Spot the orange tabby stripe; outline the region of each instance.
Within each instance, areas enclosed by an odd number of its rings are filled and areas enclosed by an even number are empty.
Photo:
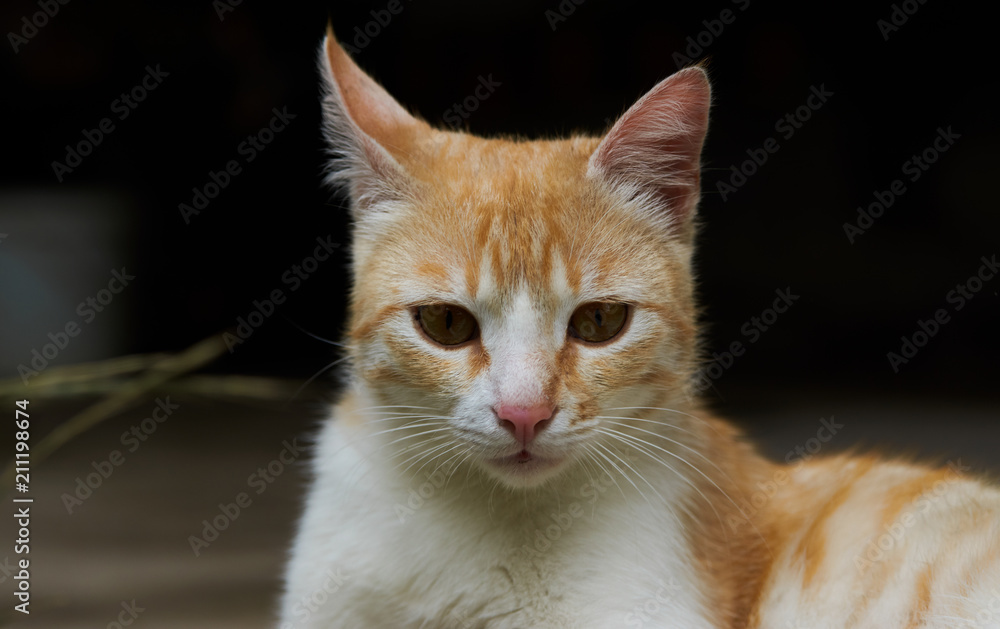
[[[814,519],[800,542],[797,553],[802,556],[805,564],[805,571],[803,581],[803,588],[807,588],[824,560],[827,542],[826,537],[826,528],[827,520],[837,512],[854,490],[856,483],[872,469],[873,461],[868,459],[860,461],[850,477],[837,480],[842,484],[828,501],[821,506]]]
[[[907,629],[918,629],[923,621],[924,617],[930,609],[930,605],[932,593],[931,584],[933,577],[933,569],[929,564],[922,572],[916,582],[915,607],[911,613]]]
[[[938,481],[954,480],[956,474],[948,468],[942,468],[921,475],[893,489],[886,495],[887,502],[883,508],[883,515],[881,523],[882,529],[885,530],[898,520],[902,512],[909,507],[922,495],[933,488]]]

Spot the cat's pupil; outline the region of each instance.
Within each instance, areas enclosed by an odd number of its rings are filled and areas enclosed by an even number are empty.
[[[418,307],[414,311],[414,319],[427,336],[438,343],[446,346],[459,345],[471,339],[477,335],[478,326],[473,315],[461,307],[449,304],[432,304]]]
[[[607,341],[615,337],[624,327],[629,310],[626,304],[611,302],[593,302],[582,306],[575,311],[570,320],[569,332],[571,336],[593,343]]]

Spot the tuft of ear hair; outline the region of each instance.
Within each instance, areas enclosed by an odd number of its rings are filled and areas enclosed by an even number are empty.
[[[673,233],[690,233],[689,227],[700,196],[700,156],[707,130],[711,96],[710,84],[704,70],[697,66],[683,69],[660,82],[642,97],[619,118],[590,157],[587,176],[603,179],[632,198],[641,197],[654,203]]]

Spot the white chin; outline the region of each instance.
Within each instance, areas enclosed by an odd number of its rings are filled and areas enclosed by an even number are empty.
[[[515,455],[484,460],[483,465],[492,476],[512,487],[523,488],[536,486],[557,475],[566,465],[566,457],[544,457],[523,452]]]

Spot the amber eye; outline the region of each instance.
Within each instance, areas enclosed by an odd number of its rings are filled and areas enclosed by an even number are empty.
[[[569,331],[571,335],[592,343],[596,343],[609,340],[616,336],[623,328],[628,314],[628,308],[626,304],[610,302],[592,302],[579,307],[573,314],[570,320]]]
[[[471,313],[460,307],[449,304],[433,304],[418,307],[415,311],[415,317],[424,332],[433,340],[443,345],[449,346],[458,345],[470,340],[475,336],[478,330],[477,322]]]

